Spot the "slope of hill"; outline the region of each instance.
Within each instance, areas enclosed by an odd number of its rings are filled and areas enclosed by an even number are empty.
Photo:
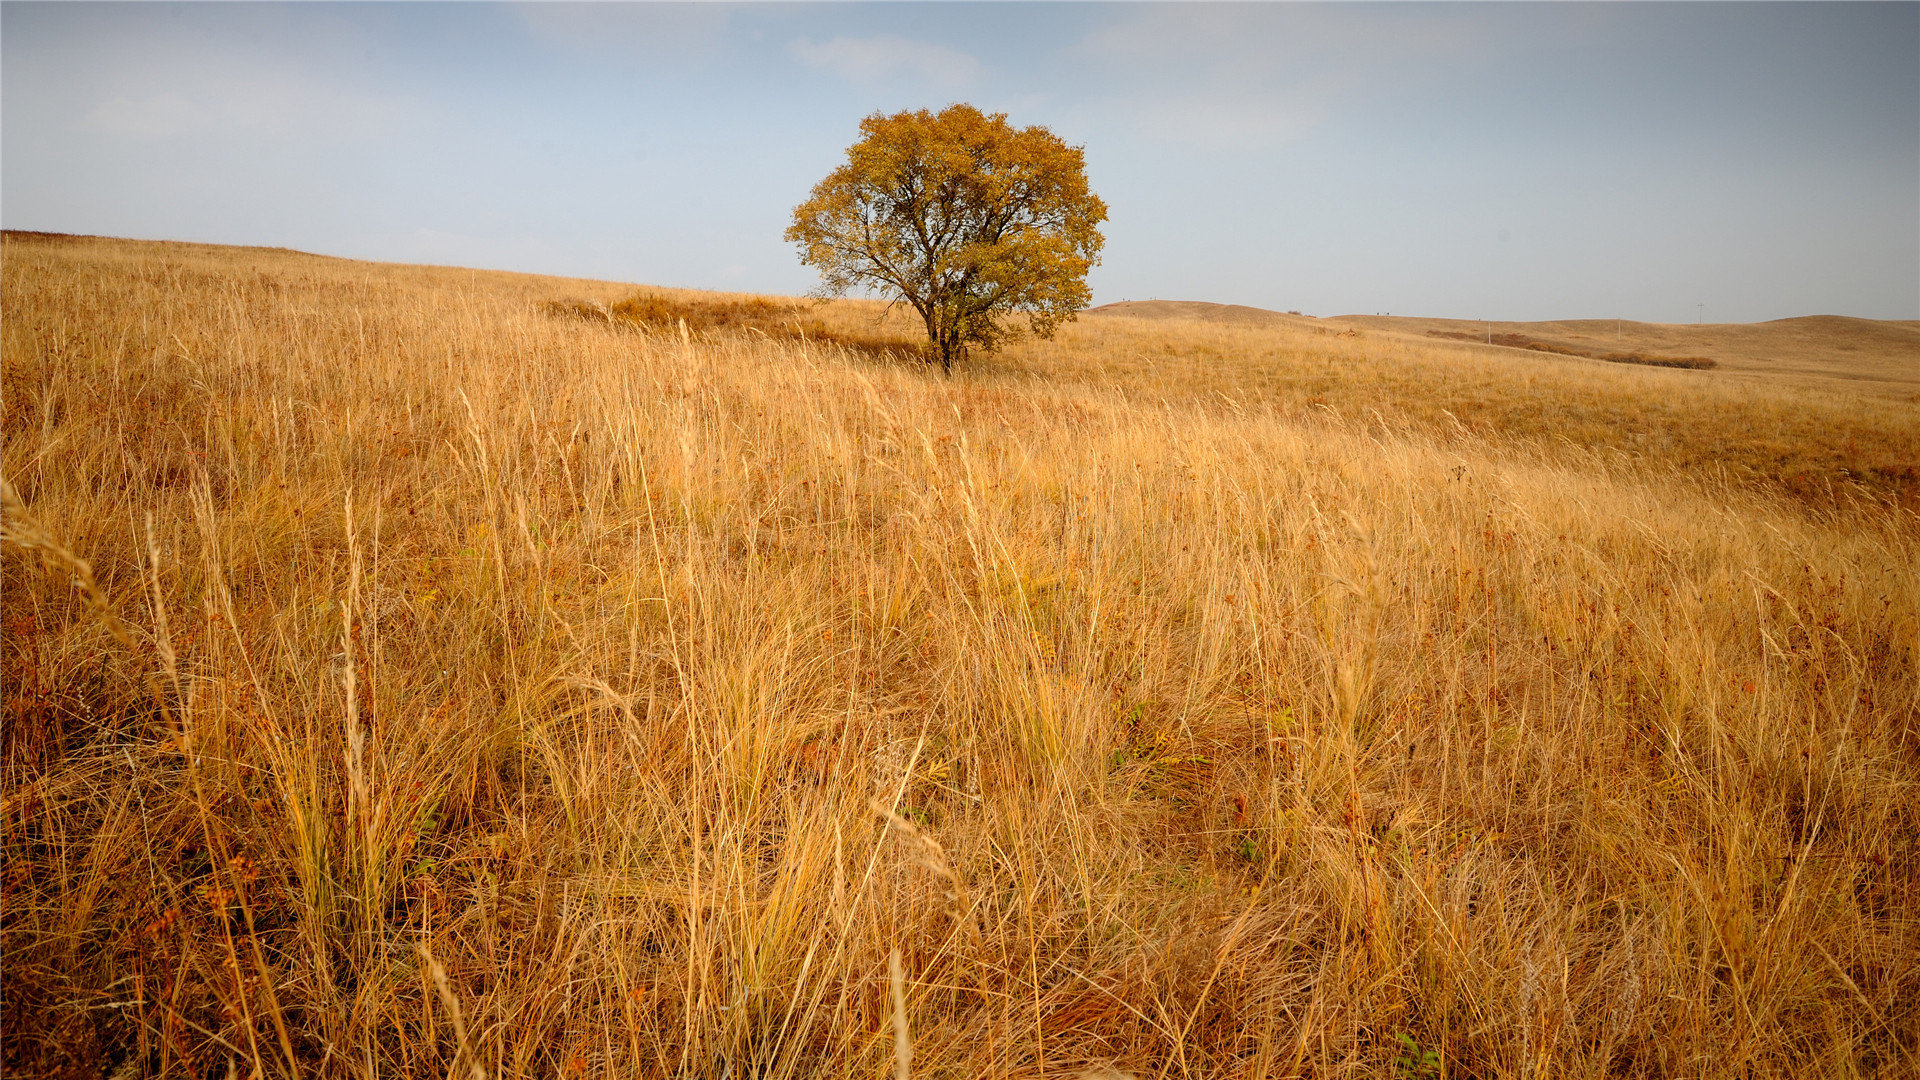
[[[1854,361],[1855,380],[1734,371],[1744,361],[1725,351],[1726,365],[1707,372],[1615,363],[1462,340],[1464,322],[1387,319],[1315,319],[1180,301],[1095,308],[1056,343],[1026,343],[999,362],[1038,378],[1068,378],[1157,400],[1209,402],[1275,409],[1290,417],[1333,416],[1443,434],[1463,429],[1478,439],[1522,439],[1568,455],[1627,456],[1645,465],[1785,492],[1810,505],[1831,506],[1864,495],[1920,512],[1920,388],[1865,375],[1893,369],[1906,324],[1871,324],[1855,338],[1866,360]],[[1656,351],[1679,346],[1715,351],[1714,341],[1665,339],[1624,333],[1626,347]],[[1808,328],[1763,326],[1748,338],[1772,340],[1783,350]],[[1548,324],[1495,324],[1522,328],[1545,339],[1555,333]]]
[[[1605,432],[1633,407],[1726,412],[1716,423],[1846,421],[1839,397],[1800,387],[1730,390],[1718,372],[1620,370],[1363,330],[1098,317],[945,379],[883,347],[901,325],[879,305],[825,304],[795,323],[654,318],[670,305],[759,316],[795,302],[730,300],[609,283],[375,264],[255,250],[6,238],[0,252],[0,471],[6,557],[0,564],[0,846],[5,848],[0,1069],[17,1076],[864,1077],[888,1074],[903,1048],[921,1077],[1399,1077],[1435,1066],[1455,1077],[1910,1075],[1920,1055],[1920,535],[1878,496],[1808,503],[1752,478],[1689,467],[1684,433],[1622,453]]]
[[[1852,381],[1858,390],[1912,395],[1920,391],[1920,322],[1872,320],[1835,316],[1809,316],[1752,324],[1656,325],[1622,320],[1568,320],[1523,323],[1379,316],[1343,316],[1329,321],[1358,327],[1435,337],[1475,340],[1512,335],[1587,356],[1619,352],[1715,359],[1725,371]]]
[[[1195,301],[1148,300],[1115,302],[1089,309],[1081,314],[1094,318],[1117,317],[1144,319],[1177,319],[1240,325],[1273,326],[1297,325],[1300,321],[1312,321],[1303,316],[1242,305],[1232,305]]]
[[[1708,358],[1725,371],[1844,380],[1860,383],[1858,390],[1908,396],[1920,391],[1920,321],[1874,320],[1837,316],[1809,316],[1752,324],[1675,325],[1604,319],[1515,322],[1388,316],[1349,315],[1318,319],[1247,306],[1188,301],[1123,301],[1087,310],[1087,317],[1174,320],[1242,326],[1291,327],[1312,324],[1500,346],[1500,339],[1519,339],[1532,345],[1510,345],[1526,351],[1558,350],[1569,356],[1593,358],[1625,353],[1653,357]]]

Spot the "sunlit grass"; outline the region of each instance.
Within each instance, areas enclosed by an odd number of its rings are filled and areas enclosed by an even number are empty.
[[[5,1068],[21,1075],[344,1075],[869,1077],[895,1070],[905,1033],[914,1076],[1389,1076],[1431,1053],[1445,1076],[1903,1075],[1920,1053],[1920,897],[1915,868],[1920,557],[1912,524],[1879,490],[1809,501],[1771,475],[1705,472],[1684,433],[1628,451],[1604,439],[1552,438],[1585,409],[1642,410],[1657,433],[1689,402],[1839,416],[1840,405],[1809,390],[1717,390],[1713,373],[1589,367],[1553,381],[1466,349],[1092,320],[944,380],[908,360],[746,331],[637,330],[549,312],[549,301],[617,304],[631,287],[179,246],[9,239],[4,256],[4,477],[20,495],[5,562]],[[890,333],[869,307],[813,309],[847,343]],[[72,580],[85,559],[111,619]]]

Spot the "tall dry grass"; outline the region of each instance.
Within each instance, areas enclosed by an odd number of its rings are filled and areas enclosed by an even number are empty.
[[[1481,439],[1519,440],[1573,468],[1594,457],[1635,459],[1645,466],[1786,496],[1824,513],[1861,507],[1904,509],[1910,525],[1920,511],[1920,397],[1891,383],[1810,382],[1738,371],[1673,370],[1419,338],[1332,323],[1272,328],[1121,318],[1089,319],[1077,330],[1078,340],[1056,347],[1031,342],[1004,365],[1040,378],[1068,377],[1091,384],[1127,388],[1136,399],[1264,407],[1293,418],[1320,415]]]
[[[9,238],[4,253],[5,596],[4,1068],[16,1076],[1091,1076],[1898,1076],[1920,1065],[1920,742],[1920,554],[1911,522],[1870,504],[1819,513],[1748,483],[1687,474],[1656,454],[1625,456],[1177,389],[1185,374],[1102,383],[1097,337],[1051,381],[1027,353],[948,379],[797,340],[636,333],[545,312],[553,298],[621,299],[617,286],[180,246]],[[1449,360],[1374,354],[1376,373]]]

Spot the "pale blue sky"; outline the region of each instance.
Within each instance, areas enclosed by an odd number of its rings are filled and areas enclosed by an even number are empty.
[[[1920,318],[1920,4],[1100,4],[468,5],[45,4],[0,4],[0,220],[9,228],[280,246],[362,258],[522,270],[660,284],[798,294],[814,281],[780,237],[791,208],[840,160],[865,114],[966,100],[1086,146],[1089,180],[1111,207],[1104,261],[1091,278],[1096,302],[1157,297],[1233,302],[1326,315],[1370,312],[1506,319],[1612,316],[1674,322],[1747,321],[1815,313]]]

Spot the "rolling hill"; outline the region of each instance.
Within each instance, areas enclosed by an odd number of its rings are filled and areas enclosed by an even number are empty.
[[[1749,324],[1676,325],[1604,319],[1519,322],[1353,315],[1316,319],[1252,307],[1201,302],[1156,300],[1119,302],[1089,309],[1087,316],[1192,321],[1244,326],[1297,327],[1307,323],[1365,329],[1371,332],[1441,340],[1477,342],[1499,347],[1592,358],[1627,353],[1651,357],[1708,358],[1722,371],[1855,382],[1859,391],[1900,396],[1920,393],[1920,322],[1879,320],[1820,315]]]

